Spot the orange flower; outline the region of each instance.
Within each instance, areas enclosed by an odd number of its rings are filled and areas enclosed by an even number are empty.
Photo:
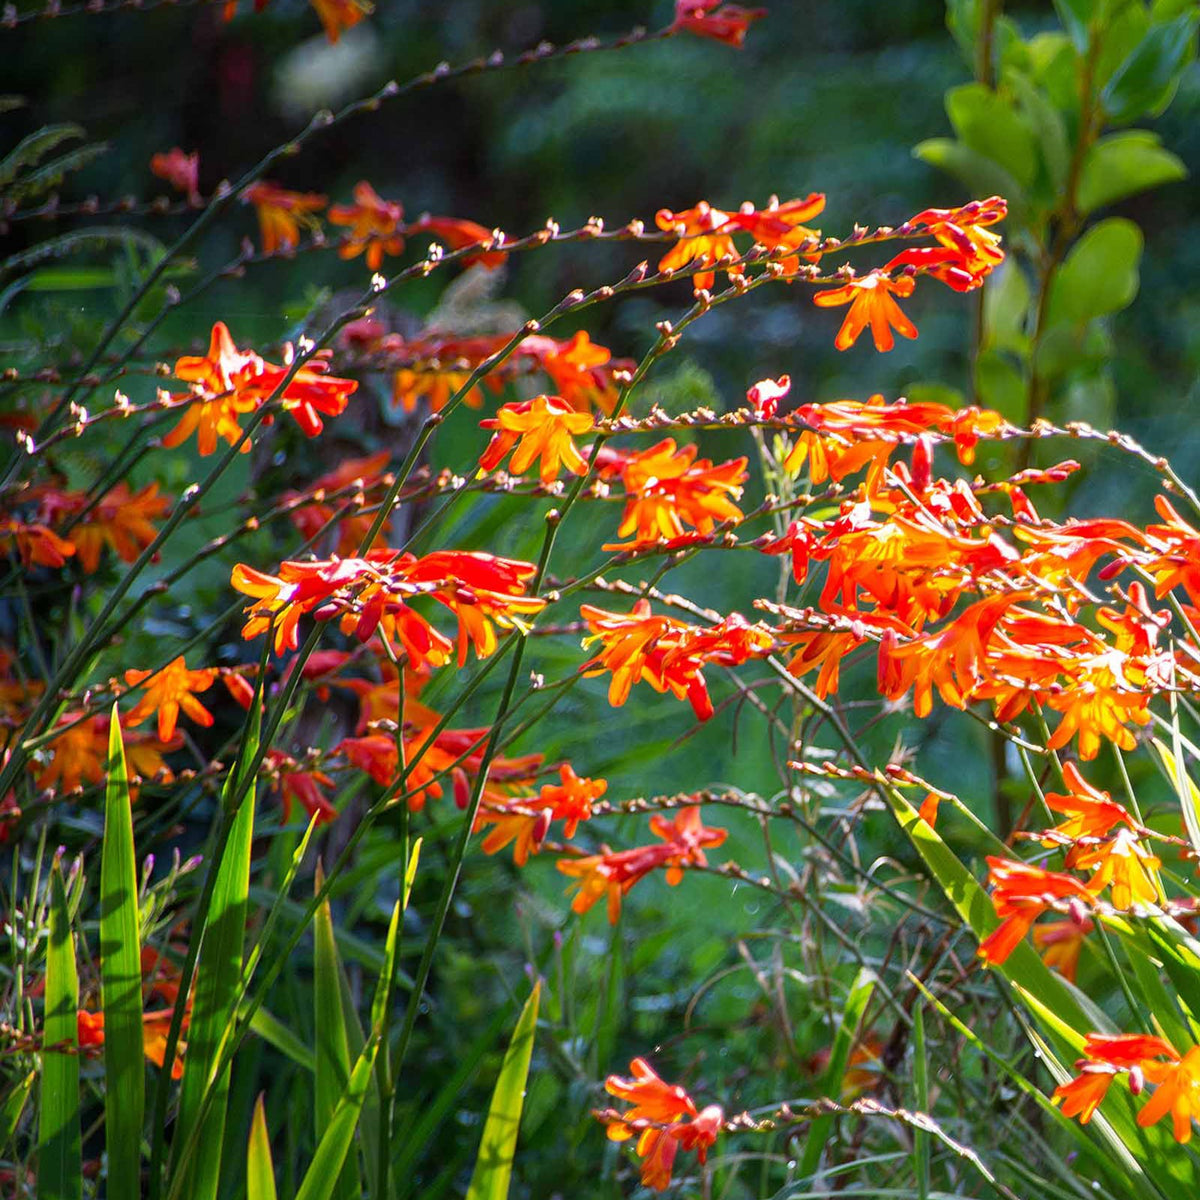
[[[1137,739],[1126,724],[1146,725],[1150,723],[1149,694],[1145,688],[1146,678],[1136,662],[1116,649],[1100,654],[1080,657],[1062,664],[1070,684],[1046,699],[1049,706],[1063,715],[1047,745],[1052,750],[1066,745],[1078,732],[1078,752],[1081,759],[1087,761],[1097,757],[1103,737],[1126,751],[1135,749]]]
[[[327,495],[357,487],[356,503],[366,504],[368,490],[386,485],[393,478],[382,474],[390,460],[390,451],[386,449],[368,457],[344,460],[339,466],[314,480],[303,492],[288,491],[281,498],[281,504],[311,496],[311,502],[290,510],[289,519],[305,539],[313,539],[335,517],[338,509],[325,499]],[[338,522],[335,552],[342,557],[356,555],[374,519],[373,514],[357,512],[345,517]],[[385,521],[370,549],[378,545],[391,527],[390,515]]]
[[[53,568],[60,568],[65,565],[67,558],[76,554],[76,548],[74,544],[56,534],[46,525],[39,523],[28,524],[11,519],[0,521],[0,538],[11,537],[15,543],[22,562],[26,566],[45,566]]]
[[[320,227],[320,221],[314,214],[326,206],[327,199],[323,194],[291,192],[267,181],[253,183],[243,194],[243,202],[254,205],[258,217],[264,254],[271,254],[280,249],[289,251],[299,244],[301,225],[313,233]],[[350,0],[313,0],[325,22],[324,7],[331,12],[351,11],[358,15],[343,24],[352,24],[363,15],[357,4]],[[326,30],[332,42],[338,40],[327,21]]]
[[[608,349],[591,341],[587,331],[579,330],[571,338],[561,342],[545,335],[532,335],[521,342],[518,353],[521,357],[530,359],[551,378],[556,393],[574,409],[585,413],[594,407],[606,414],[611,414],[619,397],[614,375],[616,371],[632,372],[635,364],[630,359],[614,359]]]
[[[339,40],[342,32],[354,26],[374,11],[373,6],[365,0],[309,0],[320,19],[329,42],[335,45]]]
[[[1142,1067],[1146,1080],[1157,1085],[1155,1092],[1138,1115],[1138,1126],[1147,1127],[1155,1123],[1169,1112],[1172,1117],[1174,1139],[1184,1145],[1192,1137],[1192,1119],[1200,1114],[1200,1046],[1192,1046],[1179,1062],[1145,1062]]]
[[[192,392],[197,398],[191,403],[175,428],[162,439],[163,447],[173,448],[183,443],[193,431],[198,431],[198,451],[203,456],[212,454],[220,437],[233,446],[242,435],[237,416],[253,411],[258,402],[253,396],[239,394],[238,389],[247,374],[256,375],[262,368],[263,362],[255,353],[238,351],[224,322],[218,321],[213,325],[208,353],[204,357],[185,356],[178,359],[173,370],[174,377],[193,384]],[[249,442],[243,446],[243,452],[249,452]]]
[[[431,234],[454,251],[475,245],[487,246],[493,242],[493,234],[481,225],[470,220],[424,214],[407,228],[410,235],[425,233]],[[488,250],[467,256],[461,261],[467,266],[478,264],[489,270],[499,267],[506,261],[507,253],[499,250]]]
[[[1034,946],[1039,952],[1045,965],[1049,968],[1057,971],[1070,982],[1075,982],[1079,958],[1085,936],[1095,927],[1090,918],[1081,923],[1068,919],[1048,922],[1032,927],[1032,938]]]
[[[146,1012],[142,1016],[144,1057],[161,1068],[164,1064],[167,1040],[173,1016],[173,1008],[162,1010]],[[77,1015],[77,1040],[80,1048],[103,1046],[105,1038],[105,1022],[103,1012],[94,1013],[81,1008]],[[177,1043],[176,1054],[172,1067],[171,1076],[174,1080],[182,1079],[183,1065],[181,1054],[186,1048],[186,1043],[181,1040]],[[187,1032],[190,1022],[190,1004],[182,1022],[181,1035]]]
[[[1080,1074],[1069,1082],[1058,1086],[1052,1096],[1054,1104],[1062,1103],[1064,1116],[1079,1116],[1081,1125],[1089,1122],[1116,1076],[1123,1072],[1136,1070],[1143,1078],[1162,1085],[1138,1116],[1138,1123],[1144,1127],[1154,1123],[1170,1110],[1175,1118],[1175,1135],[1178,1141],[1187,1141],[1191,1134],[1190,1115],[1200,1094],[1195,1090],[1196,1080],[1200,1075],[1200,1048],[1193,1048],[1181,1062],[1179,1054],[1168,1042],[1157,1036],[1137,1034],[1113,1035],[1088,1034],[1084,1055],[1075,1065]],[[1157,1062],[1160,1057],[1168,1057],[1169,1063]]]
[[[86,516],[74,527],[72,534],[82,569],[89,574],[97,569],[102,548],[106,544],[125,562],[134,562],[138,556],[154,539],[157,532],[150,519],[163,516],[171,506],[168,497],[158,496],[158,483],[151,483],[132,495],[128,483],[122,481],[103,496]]]
[[[1004,260],[1004,252],[1000,247],[1000,235],[985,228],[1004,219],[1007,215],[1007,201],[999,195],[983,200],[973,201],[957,209],[926,209],[906,222],[907,227],[926,227],[941,245],[959,256],[965,270],[980,279]]]
[[[189,201],[198,200],[198,151],[187,155],[178,146],[165,153],[155,153],[150,160],[150,169],[153,175],[164,180],[188,197]]]
[[[747,9],[737,4],[722,4],[722,0],[676,0],[674,21],[670,29],[689,32],[699,36],[713,39],[736,48],[743,46],[750,23],[767,15],[766,8]]]
[[[1077,1077],[1055,1088],[1052,1098],[1053,1103],[1061,1103],[1064,1116],[1069,1117],[1078,1116],[1081,1124],[1087,1124],[1105,1097],[1108,1089],[1118,1072],[1103,1064],[1083,1064]]]
[[[213,326],[209,351],[205,357],[185,357],[177,360],[173,374],[192,384],[193,400],[178,425],[162,440],[169,449],[182,444],[193,431],[197,431],[197,450],[203,457],[214,452],[218,438],[235,445],[241,436],[238,415],[254,411],[278,389],[289,372],[292,351],[290,344],[285,348],[289,366],[271,365],[252,351],[238,351],[224,322],[218,322]],[[357,382],[328,375],[330,351],[322,350],[307,361],[290,380],[279,398],[283,410],[290,412],[307,436],[314,437],[324,428],[319,414],[336,415],[345,410],[348,398],[357,388]],[[249,452],[250,442],[243,443],[242,452]]]
[[[385,254],[398,255],[403,252],[405,243],[403,235],[403,208],[401,204],[382,200],[367,181],[360,181],[353,190],[354,205],[333,205],[328,212],[328,218],[333,224],[351,226],[350,230],[338,251],[340,257],[350,259],[366,251],[366,264],[370,270],[378,270]]]
[[[621,476],[627,499],[618,533],[619,538],[635,533],[635,545],[679,538],[685,536],[685,525],[693,526],[701,535],[710,533],[717,522],[741,520],[743,513],[733,501],[741,497],[747,458],[741,457],[716,465],[707,459],[696,460],[697,446],[687,445],[677,449],[674,439],[667,438],[650,448],[631,456],[624,463]],[[605,550],[629,548],[618,544],[605,544]]]
[[[560,397],[541,395],[529,401],[504,404],[495,417],[480,421],[481,428],[496,430],[480,461],[481,471],[493,470],[513,446],[517,447],[510,463],[510,473],[520,476],[536,459],[542,460],[539,475],[543,484],[550,484],[558,477],[560,462],[577,475],[587,475],[588,465],[571,438],[588,432],[594,427],[590,414],[576,411]]]
[[[1067,865],[1082,870],[1095,869],[1087,889],[1097,895],[1107,886],[1112,886],[1111,898],[1115,908],[1126,911],[1135,903],[1150,905],[1160,903],[1162,898],[1153,875],[1161,865],[1161,860],[1147,851],[1131,829],[1121,829],[1112,837],[1094,846],[1078,844],[1068,856]]]
[[[590,819],[592,802],[604,795],[607,790],[607,781],[603,779],[592,779],[578,776],[570,763],[562,763],[559,770],[561,783],[542,785],[537,802],[551,809],[553,819],[565,821],[564,837],[574,838],[579,822]]]
[[[652,832],[667,843],[672,852],[666,860],[666,882],[671,886],[677,886],[683,879],[683,866],[707,867],[707,859],[703,851],[705,847],[717,847],[723,844],[728,836],[725,829],[703,826],[702,811],[698,804],[678,808],[673,820],[659,814],[651,815],[649,824]]]
[[[208,690],[218,675],[218,668],[187,670],[185,656],[181,655],[155,674],[138,704],[124,718],[129,725],[135,726],[157,711],[157,731],[159,739],[164,742],[171,740],[181,710],[203,727],[211,727],[215,719],[192,694]],[[140,685],[152,675],[151,671],[129,669],[124,672],[125,682],[132,687]]]
[[[40,767],[34,765],[35,785],[42,790],[53,789],[60,794],[72,792],[86,785],[97,785],[104,781],[108,744],[109,718],[101,714],[80,722],[77,711],[62,714],[59,724],[67,727],[46,746],[51,761]],[[130,732],[125,739],[126,758],[131,777],[141,779],[160,777],[169,782],[172,777],[163,760],[163,754],[178,748],[183,739],[160,740],[151,736]]]
[[[693,276],[694,292],[711,290],[715,281],[715,273],[711,268],[725,258],[729,260],[726,270],[729,277],[739,277],[744,274],[744,266],[733,262],[740,256],[729,232],[730,214],[711,207],[707,201],[700,201],[694,208],[677,212],[664,208],[656,212],[656,223],[661,230],[677,233],[681,240],[659,261],[659,271],[677,271],[694,263],[704,268]]]
[[[849,304],[850,308],[835,339],[836,348],[843,351],[854,345],[863,330],[869,325],[877,352],[886,352],[894,348],[893,328],[904,337],[914,339],[918,334],[916,327],[905,315],[893,299],[893,295],[904,298],[912,295],[916,283],[909,275],[893,279],[885,272],[877,270],[834,289],[814,294],[813,301],[820,307],[831,307]]]
[[[1045,798],[1048,806],[1054,811],[1068,814],[1068,820],[1057,825],[1051,832],[1060,838],[1075,841],[1081,838],[1103,838],[1117,825],[1123,823],[1133,829],[1136,823],[1125,807],[1113,801],[1108,793],[1095,788],[1084,780],[1076,764],[1069,762],[1063,766],[1064,781],[1069,789],[1069,794],[1047,793]],[[1043,842],[1048,846],[1055,844],[1056,839]]]
[[[633,1107],[621,1114],[611,1113],[601,1114],[607,1122],[607,1137],[619,1143],[637,1137],[635,1151],[642,1160],[641,1180],[644,1186],[661,1192],[669,1186],[673,1164],[679,1149],[696,1150],[701,1164],[706,1160],[707,1151],[723,1128],[724,1112],[718,1105],[710,1105],[698,1114],[694,1101],[682,1087],[668,1084],[657,1075],[646,1060],[636,1057],[630,1064],[631,1078],[608,1076],[604,1087],[612,1095],[631,1103]]]
[[[678,699],[688,698],[698,719],[707,720],[714,712],[701,669],[708,662],[731,666],[769,653],[775,642],[771,634],[761,627],[748,625],[736,613],[707,630],[651,613],[648,601],[641,599],[629,614],[615,614],[584,604],[580,610],[592,635],[584,643],[600,640],[605,648],[580,668],[585,674],[598,675],[606,670],[612,673],[608,694],[609,703],[616,708],[624,704],[634,683],[645,680],[658,692],[671,691]]]
[[[1024,937],[1034,922],[1053,902],[1068,899],[1086,899],[1090,896],[1082,884],[1072,876],[1049,871],[1020,861],[988,856],[989,878],[994,888],[992,897],[996,912],[1003,922],[979,946],[978,955],[988,964],[1003,963]]]
[[[756,210],[749,204],[745,204],[730,218],[729,225],[750,234],[756,243],[771,249],[797,249],[806,242],[818,242],[821,231],[808,228],[804,223],[824,211],[826,196],[821,193],[813,193],[802,199],[794,199],[781,204],[777,197],[772,197],[766,209]],[[798,271],[800,254],[789,255],[779,260],[786,277]],[[804,256],[809,261],[816,261],[820,255],[807,252]]]

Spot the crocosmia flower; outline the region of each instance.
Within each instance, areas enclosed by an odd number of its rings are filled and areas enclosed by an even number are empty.
[[[909,275],[893,279],[883,271],[874,271],[865,276],[828,291],[819,292],[813,295],[814,303],[822,307],[851,305],[835,340],[837,350],[845,350],[854,345],[862,331],[869,326],[877,351],[886,352],[894,347],[892,329],[909,339],[917,338],[918,330],[896,303],[892,296],[909,297],[914,290],[915,282]]]
[[[539,476],[544,485],[557,479],[560,464],[579,476],[587,474],[587,463],[571,439],[594,428],[591,414],[576,411],[560,397],[543,395],[528,401],[504,404],[495,417],[480,421],[480,427],[496,431],[480,460],[481,471],[493,470],[509,451],[516,445],[510,464],[510,472],[519,476],[537,460],[541,462]]]
[[[331,223],[350,227],[345,240],[339,248],[339,256],[348,259],[364,253],[368,268],[373,271],[381,266],[384,254],[396,256],[403,252],[405,243],[403,235],[403,208],[401,204],[382,200],[368,181],[360,181],[353,190],[353,205],[333,205],[327,215]]]
[[[319,229],[319,220],[314,214],[326,206],[327,198],[323,195],[290,191],[268,181],[260,181],[250,186],[243,195],[243,201],[254,206],[259,220],[263,253],[271,254],[278,250],[291,250],[299,244],[301,225],[311,231]]]

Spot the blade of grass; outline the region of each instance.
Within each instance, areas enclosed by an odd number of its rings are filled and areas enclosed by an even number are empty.
[[[385,960],[372,1001],[371,1026],[380,1031],[381,1048],[376,1061],[376,1090],[380,1101],[373,1138],[363,1135],[371,1196],[388,1200],[394,1190],[389,1168],[393,1095],[394,1087],[390,1069],[388,1040],[391,1008],[392,982],[395,970],[403,912],[407,902],[420,844],[419,838],[407,866],[403,896],[394,906],[385,943]]]
[[[213,1071],[222,1040],[236,1013],[236,998],[242,976],[251,844],[253,836],[256,788],[252,782],[240,803],[219,865],[202,941],[174,1146],[185,1147],[176,1162],[170,1195],[186,1195],[189,1200],[214,1200],[219,1174],[229,1076],[228,1066],[214,1077]],[[234,768],[227,779],[223,800],[238,795],[241,771]],[[201,1128],[197,1115],[206,1092],[214,1092]],[[254,746],[245,746],[241,762],[253,759]],[[204,1146],[204,1153],[188,1155],[190,1146]],[[247,734],[249,741],[256,741],[256,729]]]
[[[486,1121],[466,1200],[507,1200],[529,1069],[535,1036],[540,994],[540,979],[535,985],[519,1017],[499,1074]]]
[[[46,966],[45,1011],[43,1026],[43,1062],[39,1122],[38,1200],[82,1200],[82,1174],[80,1116],[80,1067],[77,1049],[78,1023],[78,978],[68,905],[60,861],[56,857],[50,875],[50,924]]]
[[[509,1012],[502,1008],[492,1016],[487,1026],[458,1060],[453,1072],[441,1085],[432,1099],[418,1106],[419,1117],[408,1122],[394,1138],[395,1155],[392,1173],[398,1184],[400,1200],[406,1200],[413,1190],[413,1167],[421,1151],[430,1141],[437,1128],[449,1115],[462,1091],[499,1038],[509,1019]]]
[[[259,1008],[252,1016],[250,1027],[258,1036],[284,1054],[298,1065],[310,1071],[315,1071],[315,1060],[312,1050],[289,1028],[265,1008]]]
[[[325,899],[318,907],[314,917],[314,972],[315,1086],[314,1120],[316,1141],[320,1143],[333,1117],[350,1075],[351,1061],[341,982],[342,971],[337,949],[329,900]],[[362,1193],[355,1157],[350,1154],[331,1193],[340,1200],[353,1200]],[[323,867],[319,860],[314,876],[314,886],[317,895],[323,890],[325,879]]]
[[[877,981],[874,973],[865,967],[859,970],[848,993],[842,1019],[834,1039],[828,1066],[820,1086],[820,1094],[838,1101],[842,1091],[842,1083],[863,1014]],[[814,1120],[807,1136],[799,1170],[800,1176],[809,1177],[815,1172],[828,1139],[833,1120],[832,1115],[824,1115]]]
[[[22,1079],[16,1082],[6,1096],[0,1114],[0,1152],[6,1151],[16,1131],[37,1078],[37,1071],[31,1071]]]
[[[296,1200],[330,1200],[352,1145],[354,1135],[366,1096],[372,1084],[374,1064],[379,1042],[377,1035],[373,1032],[352,1070],[345,1089],[326,1127],[296,1195]]]
[[[263,1095],[260,1094],[255,1105],[247,1149],[247,1200],[277,1200],[275,1181],[269,1134],[266,1121]]]
[[[104,1015],[105,1111],[105,1139],[108,1158],[108,1188],[113,1196],[138,1196],[141,1184],[140,1150],[145,1100],[145,1069],[143,1061],[142,995],[138,892],[130,793],[118,708],[114,703],[110,724],[104,834],[102,845],[100,935],[102,1006]]]

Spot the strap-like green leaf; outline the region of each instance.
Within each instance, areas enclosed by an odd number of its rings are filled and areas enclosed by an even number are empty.
[[[372,1084],[372,1075],[378,1044],[378,1037],[373,1033],[355,1064],[346,1087],[326,1128],[296,1196],[296,1200],[330,1200],[353,1141],[354,1133],[368,1092]]]
[[[535,1034],[540,995],[540,980],[535,985],[520,1015],[497,1080],[466,1200],[507,1200]]]
[[[104,832],[101,866],[100,954],[105,1038],[105,1125],[109,1192],[114,1196],[137,1196],[140,1188],[140,1150],[145,1097],[145,1068],[143,1062],[142,998],[137,874],[135,860],[130,792],[118,710],[114,704],[110,725]]]
[[[318,1142],[324,1137],[346,1087],[351,1067],[350,1050],[340,982],[341,968],[334,932],[330,905],[327,899],[319,905],[314,916],[314,1022],[316,1041],[315,1101],[314,1105],[315,1133]],[[357,1200],[361,1190],[355,1157],[350,1154],[332,1194],[342,1200]],[[314,877],[314,889],[319,892],[326,878],[319,862]]]
[[[820,1087],[821,1094],[836,1101],[840,1099],[842,1083],[863,1015],[877,981],[874,972],[864,967],[859,970],[848,994],[841,1022],[835,1036],[828,1065]],[[800,1167],[800,1175],[807,1178],[817,1169],[834,1118],[829,1114],[815,1119],[807,1137]]]
[[[260,1094],[255,1105],[247,1149],[247,1200],[277,1200],[272,1157],[262,1094]]]
[[[50,932],[47,956],[43,1034],[43,1064],[39,1124],[38,1200],[80,1200],[82,1193],[82,1172],[80,1118],[80,1066],[77,1051],[78,978],[68,905],[61,867],[56,859],[50,876]]]
[[[214,1200],[218,1183],[229,1079],[228,1067],[216,1078],[211,1078],[222,1041],[234,1017],[242,973],[251,844],[254,825],[255,787],[251,784],[240,804],[220,863],[202,941],[181,1094],[175,1144],[186,1152],[190,1145],[199,1147],[186,1161],[178,1163],[170,1194],[193,1200]],[[226,782],[223,799],[237,795],[241,771],[235,765]],[[200,1107],[207,1091],[215,1092],[197,1139],[193,1139]],[[239,762],[251,761],[254,754],[254,745],[246,745]],[[246,738],[256,741],[253,731]]]

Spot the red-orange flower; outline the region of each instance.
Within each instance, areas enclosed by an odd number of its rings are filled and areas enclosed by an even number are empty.
[[[674,21],[671,28],[688,32],[738,48],[743,45],[750,23],[767,15],[766,8],[747,9],[737,4],[728,3],[723,4],[721,0],[676,0]]]
[[[455,251],[475,245],[488,246],[493,242],[493,235],[489,230],[476,222],[466,219],[423,214],[416,222],[408,226],[407,232],[411,235],[429,233]],[[501,250],[483,250],[476,254],[467,255],[462,261],[466,265],[478,264],[489,270],[499,267],[506,261],[507,253]]]
[[[173,1014],[172,1008],[142,1013],[144,1057],[161,1068],[165,1062],[166,1045]],[[80,1009],[77,1015],[77,1040],[80,1048],[103,1046],[105,1039],[105,1024],[104,1013]],[[180,1040],[177,1045],[171,1073],[172,1080],[182,1079],[183,1069],[182,1053],[186,1048],[186,1041]],[[187,1033],[190,1022],[190,1003],[181,1024],[181,1037]]]
[[[0,538],[11,538],[15,543],[22,562],[26,566],[43,566],[59,568],[65,565],[67,558],[76,554],[76,546],[71,542],[61,537],[43,523],[26,523],[11,519],[0,520]]]
[[[349,259],[365,252],[367,267],[372,270],[378,270],[385,254],[398,255],[403,252],[405,243],[403,233],[403,207],[400,203],[383,201],[368,181],[360,181],[353,189],[353,205],[333,205],[328,212],[328,218],[332,224],[349,226],[350,230],[338,251],[340,257]]]
[[[864,329],[870,327],[876,349],[882,353],[894,348],[893,328],[905,338],[917,338],[918,330],[896,303],[892,296],[909,297],[914,290],[915,282],[909,275],[893,279],[884,271],[873,272],[831,290],[815,293],[812,300],[820,307],[829,307],[849,304],[850,308],[835,338],[836,349],[844,351],[854,344]]]
[[[678,699],[688,698],[699,720],[707,720],[714,711],[701,670],[706,663],[734,666],[769,653],[775,640],[763,627],[748,625],[737,613],[706,629],[652,614],[648,601],[642,599],[629,614],[616,614],[583,604],[580,611],[593,635],[585,641],[599,640],[605,648],[580,669],[589,675],[612,672],[608,695],[609,703],[616,708],[624,704],[634,683],[644,681],[660,692],[671,691]]]
[[[821,231],[811,229],[804,223],[824,211],[826,196],[822,193],[812,193],[806,197],[781,203],[774,195],[765,209],[756,209],[749,203],[742,205],[738,212],[730,216],[729,225],[751,235],[755,243],[774,250],[785,249],[797,251],[803,244],[818,242]],[[778,259],[786,276],[793,275],[797,271],[801,255],[797,252]],[[819,255],[806,251],[803,256],[810,261],[816,261]]]
[[[155,153],[150,160],[150,170],[155,176],[164,180],[183,193],[191,200],[198,199],[198,151],[187,155],[178,147],[174,147],[168,152]]]
[[[1072,876],[1046,870],[1021,861],[988,856],[989,878],[994,888],[992,897],[997,915],[1003,920],[999,927],[980,944],[978,954],[988,964],[998,964],[1004,962],[1024,937],[1034,922],[1053,902],[1071,899],[1087,900],[1089,895],[1081,882]]]
[[[1058,972],[1069,981],[1074,982],[1084,939],[1095,926],[1089,917],[1082,922],[1066,919],[1035,925],[1032,930],[1032,941],[1047,967]]]
[[[123,480],[103,496],[71,531],[82,569],[90,574],[98,568],[101,551],[106,543],[123,562],[134,562],[138,556],[156,537],[157,532],[151,520],[164,515],[170,507],[169,498],[158,495],[158,483],[150,483],[136,493],[131,493],[128,483]]]
[[[157,730],[159,739],[165,743],[173,737],[180,710],[202,726],[210,727],[215,719],[193,694],[208,690],[218,675],[218,668],[190,670],[186,667],[185,657],[181,655],[154,675],[137,705],[127,714],[125,720],[131,726],[136,726],[153,713],[157,713]],[[124,672],[125,682],[132,687],[140,685],[152,675],[151,671],[129,669]]]
[[[523,359],[531,359],[553,382],[555,392],[574,409],[585,413],[594,407],[607,415],[614,410],[618,397],[614,373],[618,371],[632,372],[635,363],[627,359],[614,359],[606,347],[592,342],[586,330],[579,330],[570,339],[559,341],[545,335],[531,335],[522,341],[517,354]]]
[[[622,467],[621,476],[627,499],[618,531],[619,538],[635,534],[635,545],[679,538],[685,536],[685,526],[693,526],[701,535],[710,533],[717,522],[740,520],[743,514],[734,502],[742,494],[747,458],[741,457],[715,465],[708,459],[696,460],[697,447],[690,444],[677,449],[674,439],[666,438],[654,446],[626,458]],[[605,550],[629,548],[618,544],[605,544]]]
[[[1174,1047],[1160,1037],[1141,1034],[1106,1035],[1088,1034],[1083,1055],[1075,1064],[1078,1076],[1055,1089],[1051,1101],[1062,1104],[1064,1116],[1078,1116],[1081,1124],[1089,1122],[1117,1074],[1136,1070],[1145,1079],[1160,1085],[1155,1094],[1138,1115],[1138,1124],[1144,1127],[1154,1123],[1169,1112],[1173,1114],[1176,1140],[1186,1142],[1191,1137],[1191,1115],[1200,1112],[1200,1048],[1193,1047],[1182,1060]],[[1164,1057],[1170,1061],[1164,1063],[1157,1061]]]
[[[600,1114],[607,1123],[607,1137],[613,1141],[622,1142],[637,1137],[636,1152],[643,1160],[641,1178],[643,1185],[657,1191],[665,1190],[669,1186],[673,1164],[679,1149],[695,1150],[701,1163],[705,1162],[708,1148],[713,1144],[724,1125],[724,1114],[720,1106],[710,1105],[698,1114],[694,1101],[682,1087],[665,1083],[644,1059],[636,1057],[630,1064],[631,1078],[608,1076],[604,1086],[611,1095],[634,1105],[623,1113],[608,1112]]]
[[[311,231],[319,229],[320,221],[314,214],[326,206],[327,199],[323,194],[291,192],[267,181],[253,183],[243,194],[243,202],[254,205],[259,220],[263,253],[271,254],[280,249],[290,250],[299,244],[301,226]],[[361,12],[352,0],[314,0],[315,5],[349,9],[360,13],[355,19],[361,19]],[[330,32],[330,41],[337,41],[336,37]]]
[[[365,0],[309,0],[320,19],[328,40],[332,45],[338,42],[343,31],[353,27],[373,11],[373,6]]]
[[[661,230],[678,233],[680,240],[659,262],[659,271],[677,271],[694,263],[704,268],[693,276],[693,287],[696,292],[713,289],[715,274],[711,268],[723,259],[729,260],[726,270],[730,278],[744,275],[744,267],[734,262],[739,256],[729,230],[730,214],[714,208],[706,201],[700,201],[694,208],[677,212],[664,208],[657,212],[655,220]]]
[[[479,461],[481,470],[491,471],[511,449],[516,446],[510,464],[510,473],[520,475],[536,460],[541,459],[539,476],[543,484],[552,483],[558,476],[560,464],[578,475],[586,475],[588,465],[571,438],[588,432],[594,427],[590,414],[576,411],[560,397],[543,395],[527,401],[502,405],[495,417],[480,421],[481,428],[497,430]]]

